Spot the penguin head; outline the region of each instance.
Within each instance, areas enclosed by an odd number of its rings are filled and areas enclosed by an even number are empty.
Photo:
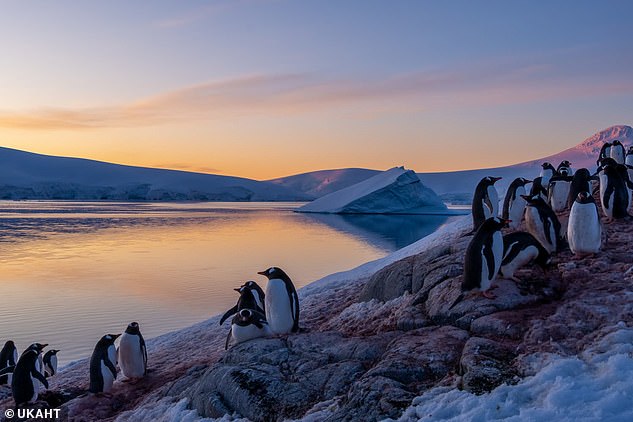
[[[264,271],[258,272],[258,274],[266,276],[269,280],[274,279],[280,279],[284,280],[289,278],[283,270],[277,267],[271,267]]]
[[[614,140],[612,144],[611,145],[615,147],[616,146],[622,145],[622,143],[618,140]]]
[[[499,217],[490,217],[482,224],[480,228],[484,230],[488,230],[495,231],[499,230],[502,228],[506,228],[511,221],[511,220],[504,219]]]
[[[630,146],[627,152],[627,155],[633,155],[633,146]]]
[[[550,170],[555,171],[555,169],[552,164],[548,162],[544,162],[541,166],[543,170]]]
[[[489,186],[494,185],[497,181],[502,179],[501,177],[497,177],[487,176],[489,177],[484,177],[480,182],[480,183],[486,185],[484,186]]]
[[[562,167],[570,167],[571,165],[571,164],[568,160],[564,160],[559,164],[559,168]]]
[[[125,331],[128,334],[139,334],[140,330],[139,325],[137,322],[131,322],[127,327]]]
[[[522,178],[519,179],[522,186],[526,186],[525,185],[533,182],[533,181],[528,179]]]
[[[114,343],[114,341],[122,334],[106,334],[100,339],[100,343],[108,344],[109,345]]]
[[[576,201],[577,202],[581,204],[593,203],[595,202],[593,197],[590,193],[585,191],[580,191],[577,196]]]
[[[539,194],[534,194],[536,195],[519,195],[526,201],[526,205],[528,206],[547,205],[543,199]]]
[[[46,346],[48,346],[48,344],[34,343],[30,345],[27,350],[34,350],[39,353],[41,353]]]
[[[247,291],[254,290],[259,290],[259,287],[255,281],[250,280],[246,282],[239,288],[238,288],[233,289],[241,294]],[[267,274],[262,274],[262,272],[258,272],[258,274],[266,275]]]
[[[52,349],[48,351],[47,351],[46,355],[50,356],[55,355],[61,350],[57,349]]]
[[[13,341],[12,340],[8,340],[7,342],[6,340],[4,347],[2,348],[11,348],[11,349],[15,348],[15,345]]]
[[[252,318],[253,314],[253,312],[249,309],[242,309],[238,314],[239,318],[242,322],[246,322],[250,320]]]

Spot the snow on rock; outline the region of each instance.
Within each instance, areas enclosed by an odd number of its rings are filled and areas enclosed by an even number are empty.
[[[431,214],[446,213],[447,209],[440,198],[430,189],[423,185],[415,173],[402,167],[395,167],[361,182],[324,196],[298,209],[299,212],[325,213],[360,213],[395,214]]]
[[[613,327],[613,332],[592,345],[582,355],[570,357],[554,356],[533,376],[527,378],[515,385],[502,385],[487,394],[476,395],[466,391],[443,387],[432,389],[414,400],[412,406],[405,411],[399,421],[438,421],[467,422],[476,420],[531,421],[555,420],[560,422],[593,421],[633,421],[633,407],[631,401],[633,394],[633,328]]]

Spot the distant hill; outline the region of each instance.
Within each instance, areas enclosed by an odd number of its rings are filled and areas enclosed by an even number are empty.
[[[490,175],[504,177],[497,185],[499,192],[503,193],[511,181],[516,177],[534,178],[539,174],[541,164],[547,161],[556,166],[563,160],[570,160],[574,169],[586,167],[594,171],[596,158],[603,143],[608,141],[619,140],[628,146],[633,143],[633,127],[620,125],[611,127],[597,133],[575,146],[556,154],[539,159],[503,167],[447,172],[417,173],[422,183],[432,189],[445,200],[449,202],[469,202],[476,185],[481,178]],[[330,192],[350,186],[375,175],[380,171],[358,168],[324,170],[271,180],[271,182],[311,194],[318,197]]]
[[[0,199],[68,199],[97,200],[197,200],[230,201],[282,201],[309,200],[313,197],[270,182],[262,182],[244,178],[120,165],[84,159],[49,156],[0,147]]]

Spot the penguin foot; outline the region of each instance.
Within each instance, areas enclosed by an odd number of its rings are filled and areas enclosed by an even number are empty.
[[[113,394],[111,393],[102,392],[100,393],[96,393],[95,396],[99,398],[112,398],[113,396]]]
[[[491,292],[488,290],[486,291],[481,292],[481,295],[486,298],[491,300],[496,299],[496,295],[495,295]]]

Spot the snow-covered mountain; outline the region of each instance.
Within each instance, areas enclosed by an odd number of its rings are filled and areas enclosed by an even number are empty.
[[[355,184],[321,197],[312,202],[296,210],[300,212],[323,213],[364,214],[370,213],[383,214],[434,214],[446,212],[446,207],[440,198],[430,189],[421,183],[415,172],[399,167],[395,167]]]
[[[49,156],[0,147],[0,199],[92,199],[127,200],[206,200],[229,201],[260,201],[309,200],[313,197],[276,184],[243,178],[170,170],[120,165],[84,159]]]
[[[548,161],[557,166],[561,161],[566,160],[570,161],[575,169],[585,167],[594,170],[596,158],[603,143],[619,140],[627,146],[633,144],[633,127],[622,125],[610,127],[597,133],[575,146],[559,153],[534,160],[503,167],[447,172],[417,173],[420,180],[444,199],[450,202],[470,201],[475,187],[480,179],[489,175],[503,177],[496,185],[500,193],[503,193],[511,181],[516,177],[533,178],[539,174],[541,163]],[[277,179],[272,182],[308,193],[318,197],[337,189],[341,189],[378,174],[380,171],[355,168],[347,169],[325,170]],[[312,187],[322,187],[317,190]]]

